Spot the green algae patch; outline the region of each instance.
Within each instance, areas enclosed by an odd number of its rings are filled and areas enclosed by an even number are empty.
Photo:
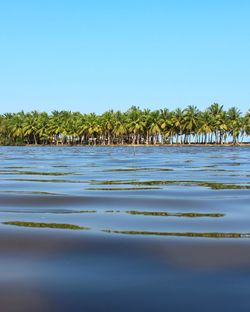
[[[50,176],[62,176],[74,174],[76,173],[70,172],[48,172],[36,171],[16,170],[12,170],[4,171],[2,169],[0,173],[14,174],[21,175],[33,175]]]
[[[26,182],[33,182],[50,183],[86,183],[83,181],[77,180],[73,180],[57,179],[34,179],[18,178],[14,178],[10,179],[5,179],[5,181],[9,181]]]
[[[77,225],[70,224],[52,223],[48,223],[32,222],[14,221],[8,221],[6,222],[2,222],[2,224],[9,225],[11,225],[23,227],[42,228],[62,229],[77,230],[87,230],[90,228],[86,227],[82,227]]]
[[[1,210],[1,212],[5,213],[9,213],[26,214],[63,214],[82,214],[87,213],[85,214],[91,213],[95,213],[98,211],[94,210],[40,210],[42,209],[36,210],[36,209],[34,210]]]
[[[104,170],[101,172],[126,172],[143,171],[174,171],[173,169],[167,168],[149,168],[137,167],[133,168],[134,167],[130,168],[119,168]]]
[[[86,188],[86,190],[90,190],[103,191],[128,191],[145,190],[156,190],[161,188],[158,187],[114,187],[110,188]]]
[[[8,169],[20,169],[31,168],[27,166],[5,166],[1,168],[6,169],[4,168]]]
[[[92,181],[91,184],[98,185],[128,185],[143,186],[172,185],[191,186],[195,186],[206,187],[214,190],[229,189],[250,189],[250,185],[242,185],[232,184],[222,183],[201,181],[189,180],[150,180],[146,181],[126,180],[108,180],[104,181]]]
[[[177,184],[184,183],[188,184],[192,183],[196,184],[198,182],[196,181],[192,181],[186,180],[188,181],[182,180],[184,181],[166,180],[154,180],[144,181],[126,180],[109,180],[105,181],[92,181],[92,185],[93,184],[99,185],[97,184],[104,185],[160,185]]]
[[[205,182],[197,184],[200,186],[208,187],[215,190],[226,189],[250,189],[250,185],[242,185],[228,184],[220,183],[216,183],[208,182],[210,183]]]
[[[8,193],[21,194],[38,195],[49,195],[56,196],[61,194],[58,193],[45,192],[39,191],[28,191],[12,190],[1,190],[0,193]]]
[[[109,230],[103,230],[103,232],[108,233],[118,234],[135,235],[145,235],[154,236],[183,237],[208,238],[250,238],[250,233],[233,233],[213,232],[165,232],[145,231],[129,231]]]
[[[173,217],[185,217],[189,218],[204,217],[224,217],[225,215],[226,214],[216,213],[177,213],[161,212],[157,212],[139,211],[126,211],[126,213],[133,215],[139,215],[150,216],[154,216]]]
[[[36,175],[53,176],[63,176],[73,174],[72,172],[68,173],[69,172],[47,172],[31,171],[18,171],[14,172],[17,174],[32,175]]]

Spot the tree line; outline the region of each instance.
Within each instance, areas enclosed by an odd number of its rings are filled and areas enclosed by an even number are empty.
[[[87,114],[83,114],[79,112],[63,111],[54,111],[50,114],[43,112],[34,111],[27,113],[22,112],[14,113],[7,113],[0,116],[0,144],[5,145],[44,144],[66,144],[70,145],[83,144],[99,145],[126,144],[220,144],[230,143],[236,144],[244,141],[245,138],[250,135],[250,110],[243,115],[238,108],[232,107],[226,111],[219,103],[214,103],[203,111],[199,110],[196,106],[189,106],[184,109],[178,108],[172,111],[166,108],[152,111],[148,109],[141,110],[139,107],[133,106],[125,112],[109,110],[100,115],[93,113]]]

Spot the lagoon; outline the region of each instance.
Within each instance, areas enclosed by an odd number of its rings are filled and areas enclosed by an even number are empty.
[[[1,274],[0,287],[1,306],[3,311],[130,311],[201,311],[250,311],[249,289],[250,283],[250,146],[206,146],[118,147],[92,146],[79,147],[41,146],[2,147],[0,149],[0,270]]]

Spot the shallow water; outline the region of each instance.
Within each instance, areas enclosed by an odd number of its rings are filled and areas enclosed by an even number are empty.
[[[2,311],[153,311],[200,311],[202,306],[202,311],[250,311],[250,228],[249,214],[250,204],[250,147],[214,147],[189,146],[182,147],[0,147],[0,298]]]

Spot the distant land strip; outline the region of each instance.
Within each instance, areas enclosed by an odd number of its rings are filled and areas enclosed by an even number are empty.
[[[245,145],[249,143],[250,131],[250,109],[243,115],[237,107],[232,107],[228,110],[224,110],[222,105],[215,103],[203,111],[199,110],[196,106],[189,106],[184,109],[178,108],[172,111],[166,108],[157,110],[141,109],[139,107],[133,106],[125,112],[109,110],[99,115],[92,113],[86,114],[78,112],[64,111],[54,111],[50,114],[43,112],[34,111],[26,113],[23,111],[16,113],[8,113],[0,115],[0,145],[64,145],[68,146],[75,145],[129,145],[133,146],[150,145],[154,146],[161,145],[208,145]]]

